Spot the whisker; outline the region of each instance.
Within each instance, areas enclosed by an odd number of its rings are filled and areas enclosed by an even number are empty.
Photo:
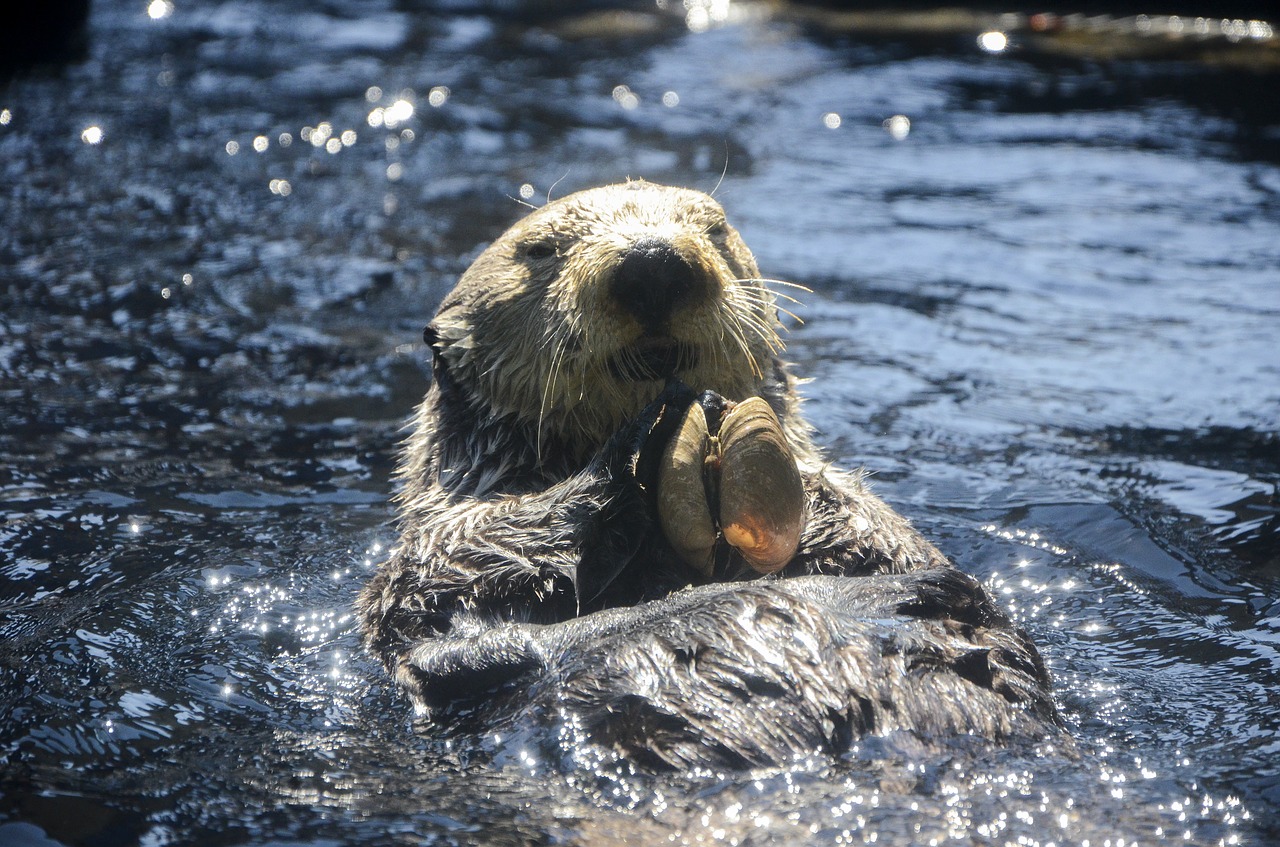
[[[736,280],[743,283],[754,282],[763,285],[779,285],[803,291],[807,293],[813,293],[814,290],[804,285],[785,280],[774,278],[757,277],[748,279]]]
[[[763,379],[763,372],[758,361],[752,351],[746,337],[746,330],[751,328],[772,349],[765,336],[761,334],[758,328],[749,324],[744,327],[744,311],[749,317],[752,313],[750,309],[733,308],[734,304],[729,301],[735,298],[741,299],[740,293],[741,289],[729,289],[729,296],[722,301],[724,305],[722,312],[724,318],[722,322],[730,331],[731,338],[736,344],[742,353],[748,360],[751,371],[757,379]]]
[[[768,306],[775,311],[774,320],[769,320],[767,316],[755,311],[747,310],[742,319],[744,327],[750,330],[766,345],[770,352],[776,354],[785,349],[785,345],[777,333],[778,323],[776,319],[777,306],[771,302],[759,304]],[[752,295],[743,299],[751,300],[755,299]]]
[[[567,339],[563,337],[557,337],[554,344],[549,374],[543,391],[536,433],[536,455],[539,462],[541,462],[542,454],[542,444],[549,399],[554,392],[555,386],[560,374],[567,348]]]
[[[724,165],[720,176],[716,184],[708,195],[714,198],[722,184],[726,176],[729,163],[729,148],[728,139],[724,138],[725,154]]]
[[[568,177],[571,171],[570,167],[566,172],[549,187],[546,193],[547,203],[552,203],[552,196],[555,189],[562,181]]]
[[[769,292],[776,298],[781,298],[798,306],[802,306],[805,304],[801,300],[781,292]]]
[[[793,312],[783,307],[776,307],[778,311],[788,316],[797,323],[803,325],[805,321]],[[786,330],[790,330],[784,324],[783,329]]]
[[[508,199],[522,206],[524,206],[531,210],[537,210],[539,207],[532,204],[522,199],[506,195]]]

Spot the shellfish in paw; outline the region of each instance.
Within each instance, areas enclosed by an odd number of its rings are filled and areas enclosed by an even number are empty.
[[[798,548],[805,516],[805,492],[795,458],[787,442],[779,420],[772,409],[762,398],[752,397],[734,406],[725,417],[720,429],[719,523],[726,541],[736,547],[753,570],[766,574],[779,570],[791,560]]]
[[[677,432],[665,449],[659,473],[658,519],[666,538],[684,560],[707,578],[713,577],[716,543],[720,537],[737,549],[751,568],[764,575],[784,568],[798,549],[805,513],[805,490],[795,460],[776,415],[764,399],[753,397],[732,406],[720,422],[718,435],[711,434],[702,403],[691,404]]]
[[[705,414],[701,405],[695,401],[689,406],[679,429],[666,446],[659,472],[657,504],[660,524],[665,535],[682,559],[709,579],[713,574],[714,554],[717,531],[709,504],[704,472],[710,449],[710,438]]]

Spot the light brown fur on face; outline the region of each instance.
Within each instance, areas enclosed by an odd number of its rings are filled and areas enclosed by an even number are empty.
[[[539,432],[593,451],[654,398],[667,375],[736,400],[757,395],[772,360],[782,347],[774,296],[764,286],[751,253],[714,200],[699,192],[632,182],[581,192],[538,209],[494,242],[473,264],[443,304],[435,321],[439,351],[458,380],[469,385],[495,416],[510,415]],[[628,250],[646,239],[664,239],[705,281],[707,289],[660,327],[645,326],[612,298],[609,284]],[[676,372],[640,380],[625,366],[644,350],[672,344],[683,352]]]

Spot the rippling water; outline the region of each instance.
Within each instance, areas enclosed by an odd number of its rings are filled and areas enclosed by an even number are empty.
[[[1135,34],[1139,20],[1057,30],[1027,18],[864,18],[808,8],[704,3],[684,17],[643,4],[549,16],[535,4],[226,2],[221,4],[103,2],[92,8],[86,57],[67,65],[24,71],[0,88],[0,491],[0,843],[12,844],[1079,843],[1261,843],[1280,838],[1280,444],[1280,118],[1275,37],[1248,30],[1197,39]],[[419,330],[468,258],[530,203],[631,175],[716,191],[769,275],[806,285],[788,341],[822,439],[840,464],[870,467],[882,493],[991,588],[1044,649],[1074,741],[1073,749],[924,748],[903,738],[868,739],[844,759],[750,773],[644,776],[607,762],[555,762],[518,734],[447,738],[419,723],[359,645],[350,603],[392,536],[388,481],[401,424],[427,383]],[[1008,49],[988,53],[976,36],[1006,30]]]

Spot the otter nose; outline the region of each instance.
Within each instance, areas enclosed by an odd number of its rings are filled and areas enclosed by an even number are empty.
[[[705,277],[679,255],[672,244],[664,239],[649,237],[640,240],[632,245],[615,271],[610,287],[610,294],[618,304],[649,330],[659,330],[677,308],[692,302],[705,293],[707,285]]]

